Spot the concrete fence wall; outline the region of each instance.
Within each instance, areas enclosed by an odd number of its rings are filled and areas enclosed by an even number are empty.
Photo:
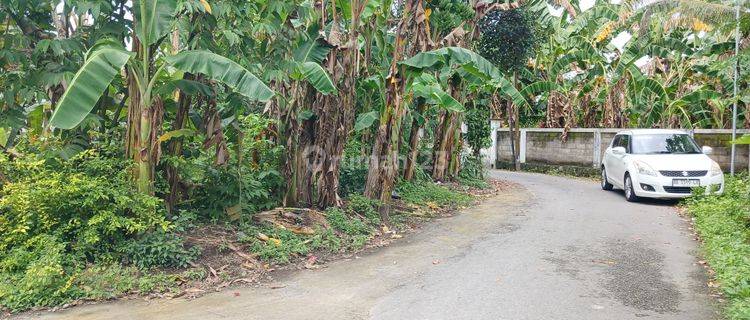
[[[567,141],[563,142],[561,138],[563,128],[522,128],[520,134],[520,162],[531,164],[558,165],[569,165],[585,167],[599,167],[602,156],[616,133],[624,129],[608,129],[576,128],[569,131]],[[730,164],[730,152],[731,130],[717,129],[698,129],[689,131],[699,145],[712,147],[714,152],[710,157],[719,163],[724,170],[728,171]],[[483,150],[488,166],[494,167],[500,162],[512,162],[512,156],[510,144],[510,136],[508,128],[500,128],[498,122],[493,121],[492,132],[493,147]],[[738,144],[735,168],[739,171],[749,170],[750,166],[749,162],[750,146]],[[750,130],[738,130],[739,134],[750,133]]]

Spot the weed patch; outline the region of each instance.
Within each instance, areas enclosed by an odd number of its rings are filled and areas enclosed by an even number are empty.
[[[715,272],[715,277],[720,286],[723,293],[729,301],[725,313],[727,318],[733,320],[750,319],[750,178],[746,176],[737,178],[727,178],[724,194],[718,196],[714,195],[709,196],[697,194],[685,201],[687,211],[694,217],[695,227],[703,241],[702,249],[706,260]]]

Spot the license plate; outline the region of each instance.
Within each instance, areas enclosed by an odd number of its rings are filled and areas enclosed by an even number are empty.
[[[679,187],[696,187],[700,186],[700,180],[698,179],[673,179],[672,184],[672,186]]]

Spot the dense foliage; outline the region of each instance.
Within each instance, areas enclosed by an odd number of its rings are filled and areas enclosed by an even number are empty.
[[[0,308],[15,310],[54,305],[81,298],[102,299],[137,292],[169,292],[176,276],[157,271],[166,268],[190,273],[179,278],[197,277],[206,270],[185,269],[206,253],[193,242],[190,233],[208,226],[229,230],[230,240],[267,262],[284,263],[318,250],[333,252],[362,247],[377,230],[402,223],[406,215],[391,203],[399,197],[407,204],[432,208],[468,203],[470,197],[445,186],[455,182],[485,188],[480,148],[487,146],[490,117],[523,125],[571,128],[575,126],[725,128],[730,124],[732,65],[738,61],[742,71],[749,66],[747,47],[737,57],[732,54],[733,27],[725,17],[732,8],[723,4],[685,3],[600,2],[582,11],[577,2],[432,0],[273,1],[261,0],[0,0],[0,261]],[[306,236],[253,220],[259,213],[281,206],[326,212],[329,227]],[[740,122],[749,125],[747,73],[740,72]],[[744,22],[740,37],[747,38],[748,24]],[[612,41],[620,35],[632,37],[629,41]]]
[[[685,204],[688,212],[694,217],[695,226],[703,242],[703,253],[708,263],[715,272],[715,278],[728,301],[726,313],[728,319],[748,319],[750,315],[750,178],[744,177],[731,178],[727,180],[724,194],[720,196],[710,196],[698,195],[688,200]]]
[[[534,31],[534,21],[529,12],[524,9],[513,9],[509,10],[495,10],[485,15],[479,25],[481,36],[477,46],[478,52],[490,61],[504,70],[517,70],[526,65],[527,61],[533,54],[533,50],[537,43],[538,38]]]

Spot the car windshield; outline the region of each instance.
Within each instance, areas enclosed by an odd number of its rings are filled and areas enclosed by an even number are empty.
[[[646,134],[644,135],[634,135],[632,141],[632,153],[637,154],[696,154],[702,152],[692,137],[687,134]]]

